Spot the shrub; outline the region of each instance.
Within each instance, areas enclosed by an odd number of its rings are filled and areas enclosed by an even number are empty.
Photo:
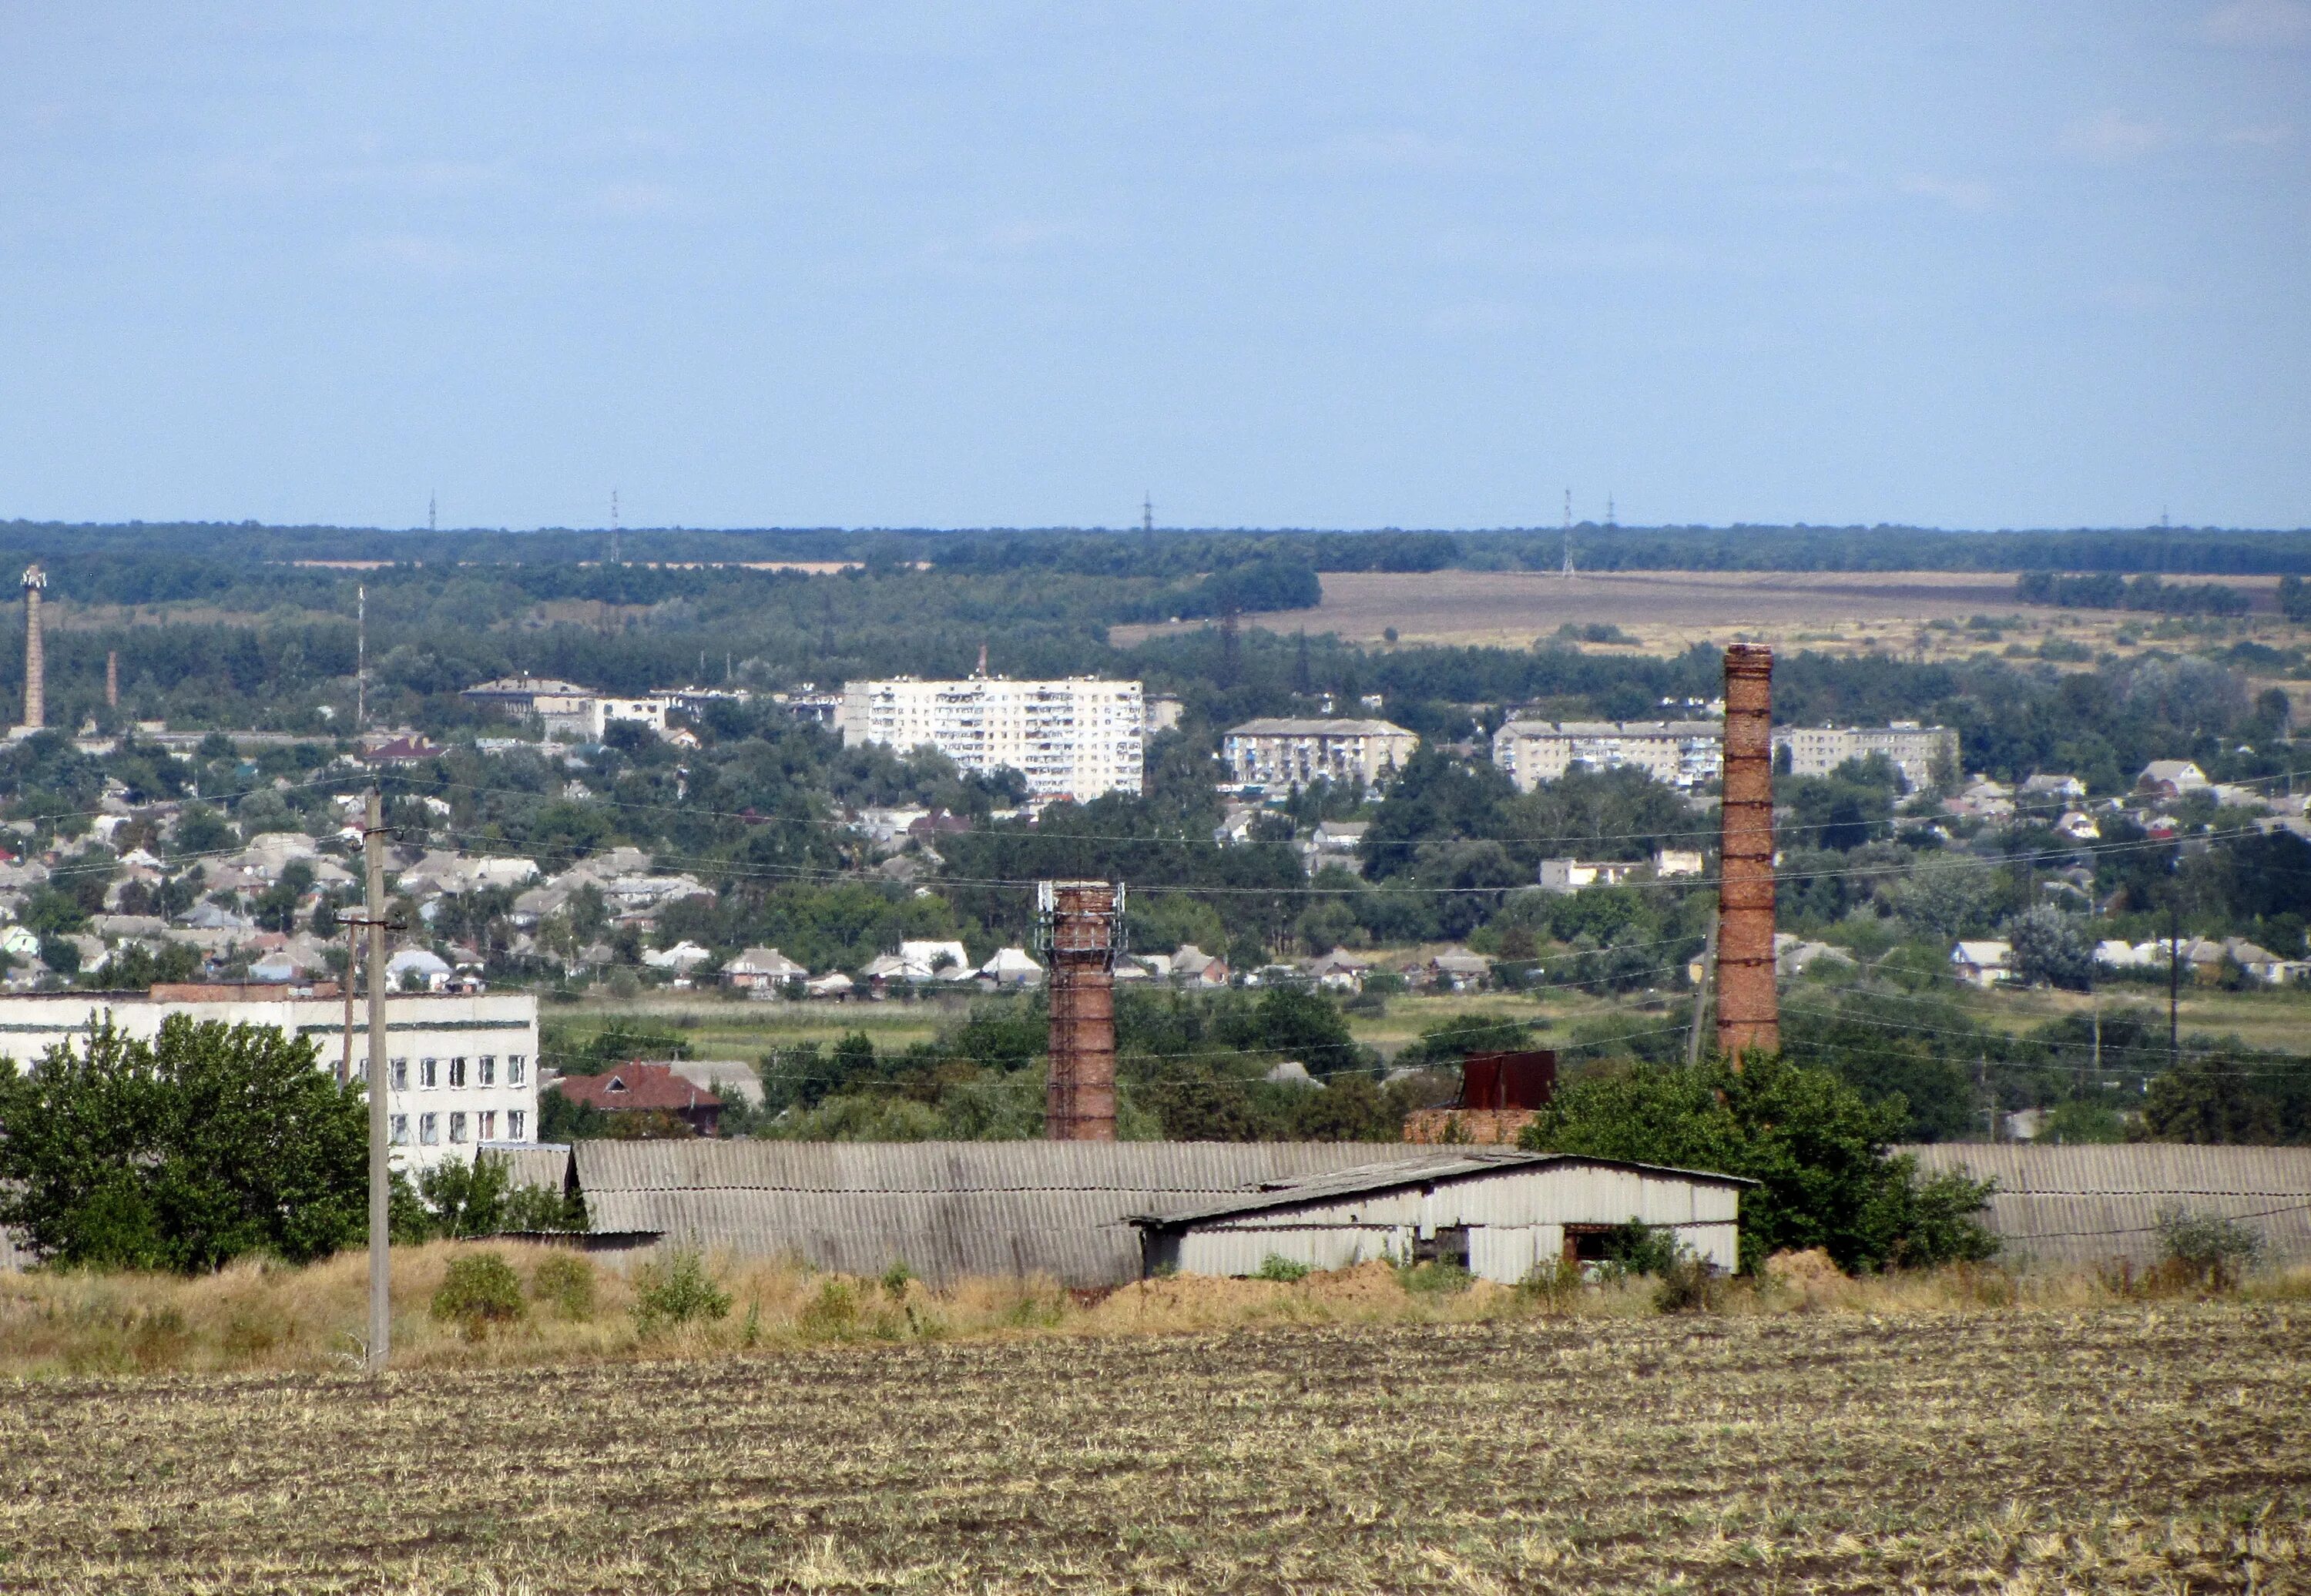
[[[910,1282],[915,1278],[913,1272],[903,1260],[894,1260],[881,1278],[880,1284],[885,1294],[894,1298],[903,1297]]]
[[[2160,1210],[2156,1221],[2167,1266],[2189,1283],[2219,1292],[2232,1289],[2262,1252],[2262,1237],[2254,1228],[2240,1221],[2218,1215],[2176,1208]]]
[[[849,1281],[835,1277],[824,1281],[817,1295],[804,1305],[798,1316],[798,1328],[805,1337],[812,1339],[837,1339],[849,1335],[855,1327],[859,1307],[856,1291]]]
[[[1575,1260],[1561,1258],[1552,1262],[1537,1263],[1514,1288],[1520,1299],[1537,1304],[1542,1313],[1554,1315],[1569,1312],[1583,1286],[1582,1268]]]
[[[580,1321],[591,1319],[595,1306],[596,1274],[590,1260],[573,1253],[550,1252],[537,1263],[532,1280],[532,1294],[537,1300],[552,1303],[562,1319]]]
[[[520,1283],[510,1265],[496,1252],[475,1252],[454,1260],[431,1304],[433,1318],[462,1324],[469,1337],[477,1337],[492,1323],[510,1323],[522,1318],[525,1311]]]
[[[1255,1277],[1261,1280],[1284,1283],[1298,1282],[1312,1273],[1312,1266],[1271,1252],[1265,1257]]]
[[[1707,1260],[1689,1252],[1679,1252],[1673,1245],[1672,1261],[1656,1272],[1659,1279],[1652,1300],[1655,1311],[1662,1313],[1714,1312],[1722,1307],[1726,1288],[1725,1279]]]
[[[641,1285],[632,1312],[639,1332],[647,1336],[668,1326],[680,1327],[700,1321],[719,1321],[729,1313],[731,1295],[719,1288],[707,1272],[700,1254],[692,1249],[676,1252],[666,1264],[646,1266],[640,1273]]]
[[[1398,1269],[1398,1278],[1404,1289],[1411,1293],[1445,1295],[1460,1293],[1468,1289],[1474,1279],[1468,1269],[1456,1264],[1438,1261],[1429,1261]]]
[[[1664,1277],[1679,1263],[1682,1250],[1674,1232],[1665,1227],[1650,1226],[1634,1217],[1609,1232],[1603,1239],[1604,1275],[1615,1278],[1639,1276]]]

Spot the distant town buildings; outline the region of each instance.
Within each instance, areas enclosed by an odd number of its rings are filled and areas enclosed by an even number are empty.
[[[682,687],[658,690],[637,697],[605,694],[563,679],[517,676],[482,683],[462,691],[460,697],[517,716],[537,716],[547,737],[566,736],[583,741],[600,742],[613,722],[641,723],[660,737],[668,735],[667,715],[676,710],[697,718],[716,702],[745,703],[753,696],[746,688]]]
[[[1113,791],[1136,796],[1142,791],[1146,714],[1140,682],[1080,679],[1023,681],[978,675],[961,680],[920,680],[910,677],[845,683],[835,724],[846,744],[882,744],[904,753],[928,745],[969,772],[984,775],[1006,768],[1021,772],[1035,798],[1086,801]]]
[[[1420,745],[1417,734],[1382,720],[1273,718],[1250,720],[1229,730],[1224,739],[1223,758],[1232,781],[1271,787],[1304,786],[1321,777],[1339,784],[1355,779],[1368,786],[1379,786],[1408,762]]]
[[[1783,749],[1788,749],[1788,773],[1796,776],[1826,776],[1848,761],[1882,754],[1897,767],[1909,788],[1914,790],[1935,785],[1937,769],[1952,773],[1958,770],[1958,739],[1955,729],[1897,720],[1884,728],[1839,727],[1776,727],[1772,735],[1778,766]]]
[[[1522,792],[1559,779],[1577,762],[1599,771],[1628,767],[1643,769],[1655,780],[1685,790],[1716,781],[1722,773],[1723,728],[1721,720],[1625,722],[1556,722],[1536,720],[1511,720],[1494,735],[1493,759]]]
[[[538,1033],[536,997],[530,993],[458,995],[405,994],[397,990],[388,999],[388,1129],[395,1164],[417,1170],[453,1158],[468,1159],[481,1147],[532,1144],[536,1130]],[[170,1016],[272,1029],[314,1044],[318,1067],[335,1071],[344,1059],[344,1007],[338,997],[297,996],[285,985],[160,985],[144,991],[22,993],[0,996],[0,1055],[34,1065],[52,1044],[82,1042],[92,1026],[106,1017],[126,1037],[150,1042]],[[351,1068],[357,1079],[367,1070],[366,1007],[355,1009]]]

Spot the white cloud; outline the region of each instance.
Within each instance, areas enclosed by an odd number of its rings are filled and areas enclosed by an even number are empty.
[[[2096,117],[2071,123],[2062,133],[2062,146],[2070,153],[2108,161],[2133,159],[2150,153],[2169,143],[2170,132],[2161,122],[2134,119],[2115,109],[2106,109]]]
[[[1900,179],[1897,186],[1902,193],[1939,200],[1958,211],[1976,212],[1990,209],[1998,200],[1998,191],[1989,184],[1972,180],[1943,178],[1929,174],[1912,174]]]
[[[2311,45],[2311,4],[2302,0],[2232,0],[2211,12],[2205,19],[2205,33],[2217,42],[2238,48],[2263,49],[2291,49]]]

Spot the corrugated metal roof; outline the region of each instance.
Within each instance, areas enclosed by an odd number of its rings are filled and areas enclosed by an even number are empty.
[[[1756,1185],[1747,1178],[1584,1156],[1530,1153],[1504,1148],[1459,1148],[1426,1158],[1399,1159],[1269,1184],[1260,1190],[1203,1204],[1134,1216],[1134,1223],[1169,1226],[1397,1190],[1496,1173],[1506,1168],[1572,1164],[1725,1185]]]
[[[728,1248],[743,1254],[798,1257],[817,1267],[852,1273],[878,1273],[899,1260],[935,1285],[971,1275],[1048,1274],[1070,1286],[1115,1284],[1138,1277],[1141,1249],[1129,1215],[1218,1199],[1274,1182],[1373,1164],[1437,1158],[1437,1148],[1396,1144],[1312,1143],[806,1143],[700,1140],[639,1142],[587,1141],[576,1145],[574,1164],[596,1232],[656,1232],[676,1244]]]
[[[571,1160],[571,1148],[566,1145],[545,1145],[532,1147],[489,1147],[482,1150],[504,1161],[509,1165],[510,1185],[513,1190],[531,1186],[545,1187],[558,1192],[565,1190]]]
[[[1984,1218],[2011,1259],[2050,1264],[2087,1265],[2108,1260],[2156,1261],[2162,1251],[2157,1228],[2161,1211],[2178,1208],[2238,1219],[2262,1234],[2267,1261],[2287,1264],[2311,1259],[2311,1148],[2223,1147],[2176,1144],[2036,1147],[2025,1144],[1946,1144],[1905,1146],[1928,1174],[1957,1169],[2000,1182]]]

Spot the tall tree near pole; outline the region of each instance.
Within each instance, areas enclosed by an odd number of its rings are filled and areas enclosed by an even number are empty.
[[[371,1373],[382,1372],[388,1360],[391,1321],[389,1240],[390,1174],[388,1160],[388,1087],[384,859],[385,833],[380,793],[374,786],[367,796],[364,829],[366,876],[365,914],[370,943],[368,978],[369,1129],[369,1240],[370,1283],[368,1365]]]

